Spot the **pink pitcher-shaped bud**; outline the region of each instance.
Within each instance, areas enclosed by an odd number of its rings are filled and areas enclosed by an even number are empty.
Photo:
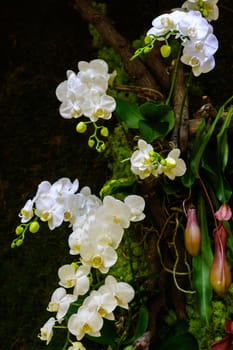
[[[226,259],[226,245],[228,237],[228,233],[223,223],[221,223],[214,231],[214,235],[215,249],[214,258],[210,270],[209,279],[212,287],[218,295],[222,295],[226,293],[231,283],[231,271]]]
[[[225,204],[222,204],[218,210],[218,211],[215,212],[215,217],[220,221],[228,221],[232,216],[232,212],[230,206],[228,204],[224,203]]]
[[[198,255],[201,245],[201,233],[200,228],[197,221],[196,212],[196,208],[192,207],[190,207],[187,212],[187,223],[184,234],[185,246],[187,250],[191,256],[195,256]]]

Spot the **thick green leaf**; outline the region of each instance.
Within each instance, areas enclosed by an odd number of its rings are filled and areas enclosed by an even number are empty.
[[[211,314],[212,288],[209,282],[209,274],[210,268],[213,258],[210,239],[208,231],[207,219],[206,214],[205,203],[204,199],[202,195],[200,195],[197,208],[198,212],[198,219],[202,235],[202,241],[201,252],[195,257],[193,257],[193,285],[196,291],[197,297],[198,307],[201,319],[202,318],[208,325]]]
[[[173,129],[175,121],[174,114],[173,110],[168,105],[162,104],[158,102],[147,102],[140,106],[140,111],[144,119],[139,121],[139,129],[142,136],[147,142],[151,142],[155,139],[159,139],[163,140],[169,132]]]
[[[218,161],[220,169],[224,172],[226,166],[228,161],[229,150],[228,141],[228,136],[227,134],[228,130],[233,114],[233,106],[231,106],[228,111],[221,128],[217,136],[217,149]]]
[[[137,129],[139,126],[139,120],[143,119],[143,117],[138,106],[127,101],[119,99],[116,99],[116,107],[115,112],[114,112],[117,117],[119,121],[124,123],[130,128]]]
[[[208,131],[204,132],[202,132],[202,140],[201,140],[196,137],[195,142],[194,149],[196,150],[198,147],[198,150],[194,156],[191,162],[191,166],[194,173],[196,177],[199,177],[199,170],[200,164],[203,154],[210,139],[213,134],[213,133],[218,122],[222,116],[222,115],[224,111],[224,106],[222,106],[219,110],[213,122],[209,128]],[[199,143],[199,148],[198,146]]]
[[[133,187],[136,182],[136,180],[134,176],[131,177],[127,178],[125,178],[113,179],[106,182],[102,188],[100,192],[100,197],[102,200],[105,196],[109,195],[112,195],[121,192],[127,192],[125,193],[132,192]]]
[[[213,191],[215,196],[217,197],[219,201],[223,203],[227,203],[229,201],[232,194],[232,190],[230,185],[227,180],[223,172],[220,167],[218,160],[216,158],[217,151],[215,147],[210,150],[206,151],[203,157],[202,162],[202,168],[206,170],[207,172],[205,175],[205,181],[209,188],[211,187]]]
[[[134,336],[124,342],[124,345],[132,344],[133,342],[144,334],[148,327],[149,323],[149,314],[148,309],[144,306],[142,306],[139,311],[139,314],[135,331]]]

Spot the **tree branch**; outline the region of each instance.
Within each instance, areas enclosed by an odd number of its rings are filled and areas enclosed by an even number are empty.
[[[83,19],[89,23],[93,24],[97,30],[101,35],[104,41],[114,49],[121,57],[126,71],[135,81],[135,85],[143,86],[148,88],[160,90],[160,88],[154,77],[148,71],[146,67],[143,62],[139,59],[137,59],[130,61],[130,58],[133,56],[134,52],[130,43],[118,32],[117,32],[112,23],[105,15],[94,8],[88,0],[74,0],[74,8],[79,12]]]

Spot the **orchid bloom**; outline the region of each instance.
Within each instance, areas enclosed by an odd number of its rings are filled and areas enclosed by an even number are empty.
[[[105,284],[99,288],[99,292],[104,294],[105,293],[111,293],[114,297],[116,301],[118,306],[127,309],[129,308],[128,303],[133,299],[135,294],[134,290],[131,285],[125,282],[117,282],[117,281],[114,276],[108,275],[105,280]]]
[[[184,161],[184,160],[179,158],[180,154],[180,149],[176,148],[174,148],[174,149],[170,151],[168,155],[162,164],[162,171],[170,180],[174,180],[176,178],[175,177],[184,175],[184,174],[186,171],[186,165]]]
[[[34,204],[34,200],[28,199],[30,200],[27,200],[24,206],[21,210],[19,216],[21,218],[21,222],[24,223],[30,221],[34,214],[33,208]]]
[[[217,20],[219,16],[219,10],[217,5],[218,1],[219,0],[188,0],[183,3],[182,8],[184,8],[186,10],[197,10],[201,12],[202,14],[208,21]]]
[[[53,293],[51,297],[51,299],[48,305],[47,310],[51,312],[57,312],[56,317],[59,323],[60,322],[66,314],[69,308],[71,303],[75,301],[77,298],[76,296],[71,294],[67,294],[65,289],[61,287],[58,287]]]
[[[68,321],[68,329],[70,333],[76,336],[77,340],[80,340],[87,334],[91,336],[98,337],[102,334],[100,334],[100,329],[101,329],[103,325],[103,321],[102,317],[98,314],[98,312],[91,310],[85,306],[81,306],[78,310],[78,312],[74,314],[71,315]]]
[[[48,345],[52,338],[53,334],[53,328],[55,324],[56,321],[54,317],[51,317],[42,327],[38,336],[40,339],[46,341],[46,345]]]

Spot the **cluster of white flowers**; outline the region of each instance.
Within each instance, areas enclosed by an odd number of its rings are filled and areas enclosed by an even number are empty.
[[[219,16],[219,10],[217,5],[218,1],[219,0],[186,0],[182,6],[182,8],[183,8],[187,10],[197,10],[201,12],[202,14],[208,21],[217,20]]]
[[[52,184],[48,181],[44,181],[39,184],[36,194],[33,199],[29,199],[21,210],[19,215],[23,224],[31,220],[35,214],[42,222],[47,222],[50,230],[52,230],[61,225],[64,220],[72,224],[77,220],[81,220],[83,213],[87,213],[101,202],[97,196],[91,194],[89,187],[85,187],[78,193],[76,193],[79,186],[79,182],[77,179],[72,183],[69,178],[62,178]]]
[[[69,69],[67,72],[67,80],[66,80],[59,84],[56,90],[56,95],[59,101],[62,102],[59,109],[61,116],[67,119],[76,118],[83,116],[89,118],[92,122],[96,122],[99,118],[106,119],[110,119],[116,107],[116,103],[113,97],[107,95],[107,92],[109,81],[114,78],[116,73],[108,74],[108,65],[103,59],[95,59],[89,62],[81,61],[78,64],[79,71],[77,74]]]
[[[185,161],[179,158],[180,154],[180,149],[176,148],[170,151],[168,155],[165,159],[161,157],[161,155],[153,150],[152,144],[147,144],[145,140],[140,139],[138,142],[138,150],[134,151],[130,159],[131,163],[131,170],[134,174],[138,175],[140,179],[144,179],[152,175],[156,177],[162,174],[166,175],[170,179],[174,181],[175,177],[184,175],[186,168]]]
[[[218,41],[216,37],[213,33],[213,28],[206,18],[202,16],[200,11],[195,11],[191,10],[187,12],[181,9],[179,10],[175,10],[168,14],[164,14],[157,17],[152,21],[152,26],[147,33],[147,37],[156,38],[156,40],[166,41],[172,35],[181,40],[183,46],[183,50],[181,60],[183,63],[192,67],[192,71],[195,76],[198,76],[202,73],[207,73],[215,67],[215,60],[213,56],[218,48]]]
[[[48,227],[52,230],[61,225],[63,221],[69,222],[72,232],[68,238],[70,254],[79,256],[79,263],[72,263],[61,266],[58,271],[59,286],[53,293],[47,309],[51,312],[56,312],[56,317],[51,317],[40,330],[39,338],[49,343],[53,334],[53,328],[56,322],[61,323],[66,315],[71,303],[77,301],[80,296],[88,295],[75,314],[71,315],[68,321],[68,329],[79,341],[87,334],[94,336],[100,336],[100,330],[103,325],[103,318],[114,320],[113,310],[117,307],[128,308],[128,303],[134,298],[134,290],[130,285],[124,282],[117,282],[113,276],[107,276],[104,284],[97,290],[93,290],[88,294],[90,287],[90,277],[91,269],[97,269],[104,274],[108,273],[109,269],[117,262],[118,256],[116,251],[122,239],[124,230],[130,226],[130,222],[137,222],[143,220],[145,216],[143,212],[145,205],[144,199],[137,195],[129,195],[122,201],[107,195],[102,201],[96,196],[92,194],[89,187],[85,187],[77,193],[79,186],[79,180],[72,181],[67,178],[62,178],[52,184],[44,180],[38,187],[35,197],[27,201],[20,214],[22,224],[29,222],[35,216],[48,223]],[[77,342],[70,349],[83,349],[81,343]]]

